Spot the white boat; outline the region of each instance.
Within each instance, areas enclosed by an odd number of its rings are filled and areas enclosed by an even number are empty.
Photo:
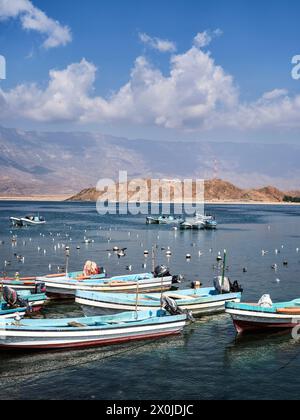
[[[226,311],[232,318],[236,330],[238,334],[253,332],[251,333],[284,330],[290,330],[300,325],[300,299],[295,300],[290,302],[272,303],[268,306],[263,306],[259,304],[251,303],[226,303]]]
[[[27,226],[42,225],[46,224],[46,220],[42,217],[38,215],[39,216],[31,215],[27,215],[29,216],[21,217],[22,218],[11,217],[10,220],[13,225],[13,226],[24,227],[22,226]]]
[[[166,298],[174,300],[181,311],[189,311],[195,316],[202,316],[220,313],[225,311],[225,303],[230,302],[241,302],[241,293],[227,293],[221,294],[214,288],[202,288],[193,290],[191,289],[185,290],[181,290],[174,292],[166,292],[161,295],[160,293],[148,294],[128,294],[106,293],[96,293],[77,291],[76,296],[76,301],[82,308],[86,316],[92,316],[114,314],[129,311],[138,311],[158,309],[161,305],[161,300]]]
[[[157,311],[147,311],[134,313],[128,312],[114,316],[86,318],[64,319],[45,319],[31,320],[11,321],[0,320],[0,348],[5,349],[30,350],[35,349],[42,350],[80,348],[118,344],[139,340],[154,339],[179,334],[188,323],[188,314],[170,315],[164,310],[161,309]]]
[[[90,280],[77,280],[72,278],[68,278],[68,276],[55,278],[39,277],[36,280],[45,283],[48,295],[54,297],[75,297],[77,291],[100,292],[134,293],[137,289],[144,292],[166,291],[171,289],[174,280],[172,276],[156,277],[151,273],[146,273],[144,274],[137,274]]]

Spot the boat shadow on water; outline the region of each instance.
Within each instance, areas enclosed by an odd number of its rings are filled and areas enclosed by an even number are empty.
[[[267,371],[271,374],[279,371],[293,363],[296,359],[300,358],[300,341],[293,339],[290,331],[278,331],[276,332],[270,332],[267,334],[258,333],[253,335],[237,335],[235,339],[229,344],[225,350],[224,359],[224,363],[228,369],[239,368],[247,366],[250,372],[254,367],[265,370],[265,366],[268,366]]]
[[[112,346],[102,347],[96,347],[83,350],[62,350],[40,351],[36,350],[28,351],[17,350],[13,352],[7,351],[1,352],[1,362],[0,369],[1,381],[0,390],[21,385],[23,381],[33,380],[36,382],[40,379],[49,375],[68,370],[80,369],[81,367],[89,369],[100,363],[118,361],[123,358],[134,355],[135,358],[139,356],[146,356],[155,352],[169,353],[175,350],[183,349],[187,346],[190,339],[193,334],[193,330],[188,328],[185,332],[180,335],[163,338],[159,340],[148,340],[133,344],[127,343]]]

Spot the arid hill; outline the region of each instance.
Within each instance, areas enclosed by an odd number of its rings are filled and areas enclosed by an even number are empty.
[[[286,196],[291,194],[283,192],[271,186],[259,189],[255,189],[245,190],[237,187],[229,182],[218,179],[205,181],[205,201],[212,202],[250,202],[273,203],[277,203],[284,202]],[[117,185],[117,200],[115,200],[115,194],[112,193],[106,194],[105,198],[111,201],[123,201],[122,198],[127,197],[129,201],[151,201],[151,196],[153,198],[150,180],[145,180],[145,184],[149,188],[141,193],[139,187],[133,183],[130,184],[128,195],[127,194],[128,184],[123,184]],[[97,191],[96,188],[90,188],[82,191],[78,194],[70,198],[68,201],[96,201],[103,196],[104,192]],[[173,197],[181,197],[182,183],[178,181],[165,180],[163,184],[165,188],[170,188],[171,192],[171,202],[176,201]],[[196,193],[196,188],[194,184],[193,189],[193,199],[195,199]],[[159,200],[163,200],[162,192],[160,191],[159,196]],[[153,184],[152,188],[156,188]]]

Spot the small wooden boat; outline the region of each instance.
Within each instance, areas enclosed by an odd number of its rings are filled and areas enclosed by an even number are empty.
[[[164,310],[152,311],[138,312],[136,313],[128,312],[114,316],[85,318],[65,319],[56,319],[9,321],[0,320],[0,348],[5,349],[17,349],[28,350],[35,349],[42,350],[61,349],[110,345],[124,343],[139,340],[154,339],[179,334],[188,323],[188,314],[170,315]]]
[[[5,277],[0,279],[0,290],[1,290],[6,286],[17,291],[29,291],[34,292],[36,289],[36,277],[18,278],[9,278]]]
[[[20,302],[24,302],[24,304],[26,304],[27,309],[27,313],[38,312],[43,308],[47,301],[47,297],[46,293],[34,293],[30,291],[19,291],[17,294],[20,301]]]
[[[77,291],[76,296],[76,302],[80,304],[86,316],[106,315],[120,313],[126,311],[147,310],[156,309],[161,306],[161,298],[167,298],[175,300],[179,308],[184,311],[190,311],[195,316],[201,316],[219,313],[225,311],[225,302],[241,302],[241,293],[227,293],[221,294],[214,288],[204,288],[202,289],[195,289],[181,290],[174,292],[165,292],[162,297],[160,293],[150,294],[128,294],[122,295],[114,293],[97,293]]]
[[[27,309],[26,307],[17,307],[13,308],[4,301],[1,301],[0,304],[0,320],[5,319],[13,319],[17,317],[17,316],[21,317],[25,316]]]
[[[44,277],[37,278],[38,281],[43,281],[46,286],[48,295],[57,298],[74,298],[77,291],[102,292],[129,293],[130,291],[135,292],[138,287],[140,291],[149,292],[153,292],[162,290],[166,291],[171,289],[173,282],[173,277],[168,275],[164,277],[156,277],[151,273],[147,273],[145,274],[137,274],[113,277],[109,278],[89,279],[84,279],[80,280],[67,277],[50,278]]]
[[[258,304],[244,303],[226,303],[226,313],[230,314],[237,332],[239,333],[250,332],[257,332],[275,330],[287,330],[292,329],[300,323],[300,299],[289,302],[277,303],[273,304],[268,307],[265,307]]]

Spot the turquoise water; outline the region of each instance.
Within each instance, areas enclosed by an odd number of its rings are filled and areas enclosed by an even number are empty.
[[[133,272],[151,271],[151,259],[144,258],[144,249],[150,250],[153,243],[159,244],[158,262],[169,265],[173,273],[185,275],[186,280],[180,287],[187,288],[192,281],[199,279],[206,286],[212,286],[218,252],[226,248],[228,252],[229,277],[245,286],[244,300],[257,301],[265,293],[270,293],[273,300],[289,300],[300,297],[300,254],[296,250],[300,245],[300,207],[276,206],[208,206],[207,211],[215,214],[220,224],[217,232],[174,232],[170,227],[146,226],[144,216],[98,216],[94,204],[2,202],[0,206],[0,242],[0,270],[12,275],[18,270],[24,276],[48,274],[64,266],[65,260],[62,244],[68,244],[71,249],[70,270],[81,270],[86,260],[90,258],[105,267],[110,275],[124,274],[128,265],[133,265]],[[98,349],[52,353],[14,354],[0,353],[0,398],[43,399],[211,399],[295,399],[299,397],[300,383],[300,343],[294,342],[288,334],[236,338],[231,319],[225,315],[201,319],[186,329],[182,336],[165,340]],[[47,226],[19,229],[10,229],[8,217],[38,212],[47,218]],[[47,307],[41,316],[60,317],[82,315],[81,309],[74,304],[61,303]],[[117,245],[128,248],[126,257],[118,259],[116,255],[107,251]],[[161,249],[169,246],[173,256],[168,260]],[[24,263],[18,261],[14,254],[25,256]],[[93,243],[84,245],[84,237],[91,239]],[[186,262],[186,253],[192,254],[191,262]],[[270,267],[275,263],[279,265],[277,273]],[[16,244],[11,243],[13,235],[17,236]],[[289,262],[287,267],[282,266],[285,259]],[[4,266],[4,260],[10,261],[10,265]],[[269,253],[262,257],[262,249]],[[243,274],[244,266],[249,270]],[[275,249],[281,250],[277,255]]]

